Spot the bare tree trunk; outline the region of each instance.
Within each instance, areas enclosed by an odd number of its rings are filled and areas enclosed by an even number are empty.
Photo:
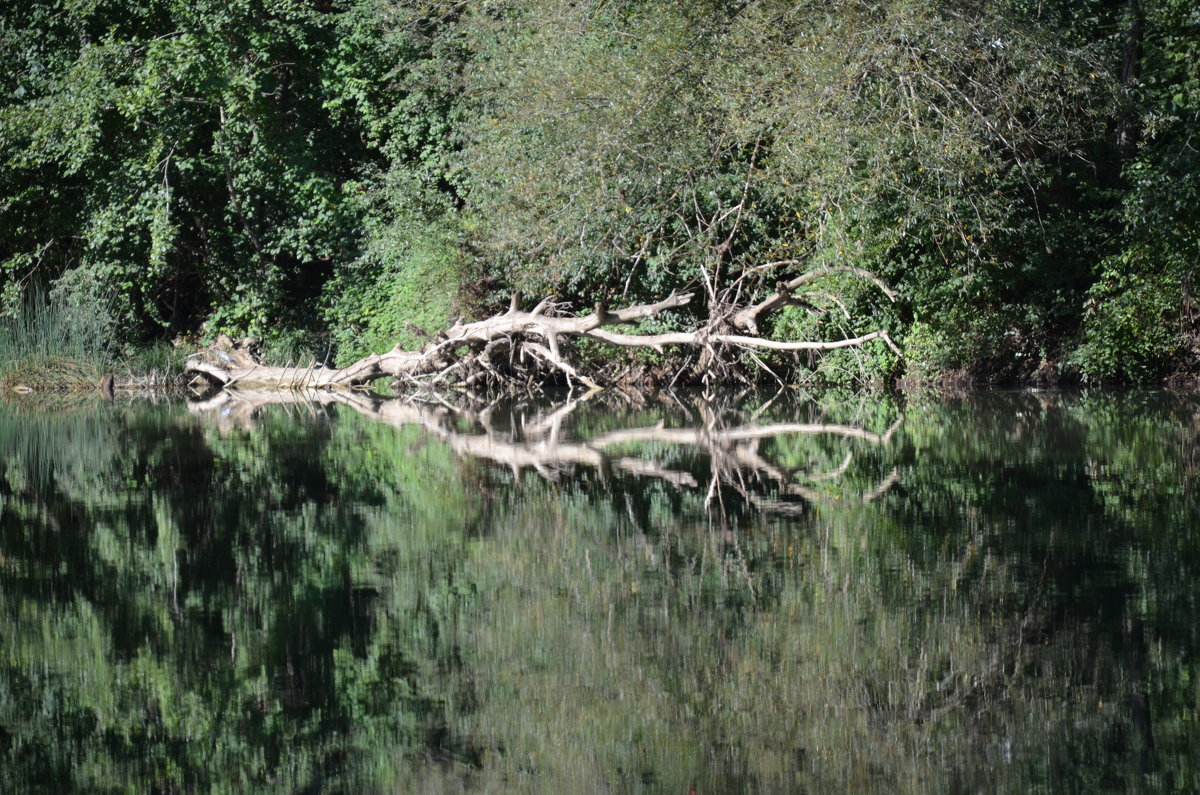
[[[1122,61],[1121,82],[1122,90],[1127,94],[1134,89],[1141,73],[1142,42],[1145,23],[1145,15],[1139,0],[1127,0],[1127,25]],[[1137,144],[1140,132],[1138,120],[1127,113],[1119,120],[1117,134],[1118,147],[1124,152],[1131,154]]]

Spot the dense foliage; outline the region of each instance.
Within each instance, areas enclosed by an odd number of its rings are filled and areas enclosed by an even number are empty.
[[[0,9],[0,40],[9,56],[0,71],[0,284],[7,313],[41,293],[65,307],[94,306],[119,344],[197,333],[249,333],[345,359],[421,339],[456,315],[486,313],[514,288],[590,306],[597,297],[640,299],[687,287],[707,297],[695,310],[705,318],[808,267],[835,264],[872,268],[901,291],[896,305],[850,284],[838,290],[848,319],[788,310],[767,331],[785,338],[828,338],[885,327],[907,348],[903,364],[884,351],[846,352],[803,363],[834,379],[852,359],[856,373],[1143,381],[1196,370],[1198,339],[1190,285],[1200,256],[1200,162],[1190,136],[1200,112],[1200,13],[1189,0],[1003,2],[911,0],[609,0],[589,3],[425,0],[94,0],[66,3],[41,0]]]

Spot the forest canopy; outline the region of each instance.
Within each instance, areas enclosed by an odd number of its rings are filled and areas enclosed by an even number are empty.
[[[777,360],[821,379],[963,376],[991,380],[1154,381],[1200,373],[1200,339],[1190,294],[1200,252],[1200,162],[1192,138],[1200,109],[1200,12],[1190,0],[935,2],[931,0],[460,0],[70,0],[42,0],[0,9],[0,43],[9,55],[0,71],[0,284],[4,314],[19,314],[32,300],[96,316],[95,331],[116,347],[229,333],[347,361],[400,344],[414,346],[458,318],[481,318],[506,307],[514,290],[586,313],[598,299],[636,304],[686,290],[703,299],[642,325],[661,332],[712,317],[731,301],[755,301],[801,271],[830,266],[870,269],[898,291],[893,303],[867,283],[815,289],[762,330],[779,340],[840,339],[884,328],[905,352],[902,360],[883,347]]]

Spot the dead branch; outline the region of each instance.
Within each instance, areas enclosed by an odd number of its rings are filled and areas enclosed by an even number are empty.
[[[829,266],[812,270],[779,285],[777,291],[753,306],[748,307],[733,315],[731,322],[735,327],[754,334],[759,334],[758,324],[771,314],[787,306],[808,304],[803,299],[793,294],[796,290],[812,284],[823,278],[840,273],[848,273],[870,282],[880,289],[890,300],[895,301],[898,295],[875,274],[867,270],[850,266]],[[776,265],[790,264],[794,261],[782,261]]]

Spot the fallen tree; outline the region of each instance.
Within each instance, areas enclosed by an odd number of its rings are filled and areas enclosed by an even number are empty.
[[[187,370],[219,387],[290,390],[363,388],[384,377],[407,382],[463,388],[515,383],[554,374],[592,389],[601,387],[594,374],[581,372],[570,360],[569,345],[576,340],[590,340],[622,348],[649,348],[662,353],[668,347],[694,348],[702,352],[696,370],[702,381],[725,372],[738,351],[822,351],[858,346],[879,339],[900,356],[900,351],[884,330],[832,341],[778,341],[759,336],[759,324],[784,306],[804,306],[819,312],[799,290],[827,276],[844,272],[873,282],[893,301],[897,295],[872,273],[851,266],[817,269],[777,285],[777,291],[754,305],[710,308],[710,321],[695,331],[651,334],[623,333],[611,329],[689,305],[694,293],[673,293],[661,301],[611,310],[601,300],[587,316],[572,316],[550,296],[529,311],[521,311],[516,293],[507,312],[467,324],[457,321],[417,351],[405,351],[398,346],[385,353],[371,355],[342,368],[329,368],[314,362],[302,367],[279,367],[262,365],[249,346],[223,338],[213,349],[190,360]]]

